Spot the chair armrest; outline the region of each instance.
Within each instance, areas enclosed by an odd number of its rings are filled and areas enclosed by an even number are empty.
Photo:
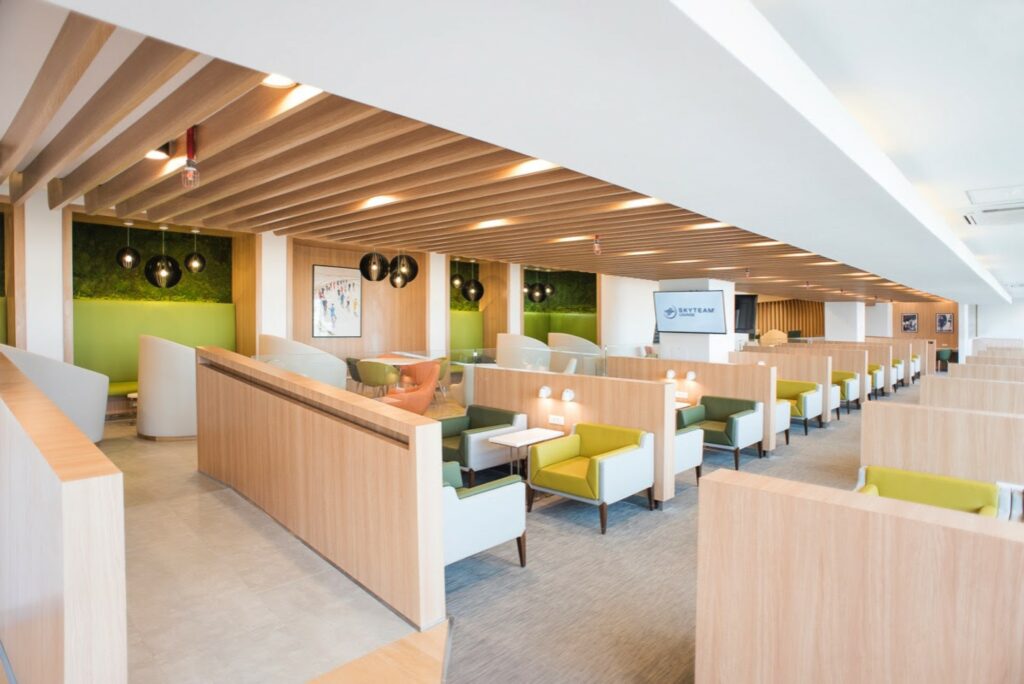
[[[535,473],[547,466],[578,456],[580,451],[580,435],[572,434],[537,444],[530,447],[529,462],[529,473]]]
[[[469,428],[470,422],[469,417],[464,415],[446,418],[440,420],[442,428],[442,438],[457,436],[461,433]]]
[[[867,484],[857,490],[859,494],[860,493],[869,495],[874,496],[879,496],[879,492],[877,486],[873,484]]]
[[[801,415],[806,418],[814,417],[821,414],[822,410],[820,395],[817,389],[813,390],[808,390],[800,393],[797,398],[801,409]]]
[[[479,494],[522,482],[522,478],[517,475],[509,475],[497,480],[492,481],[469,488],[458,488],[456,491],[459,499],[465,499]]]
[[[727,417],[726,424],[726,432],[732,442],[733,442],[735,445],[739,427],[744,418],[757,414],[754,409],[750,409],[732,414]]]
[[[726,423],[726,433],[735,448],[744,448],[759,441],[764,437],[763,408],[757,409],[750,409],[733,414],[728,417]]]
[[[698,424],[706,419],[706,407],[702,404],[698,404],[693,406],[677,410],[676,417],[676,429],[688,427]]]
[[[601,501],[607,503],[613,503],[643,490],[653,485],[654,471],[653,446],[653,435],[648,433],[641,445],[621,448],[606,453],[591,457],[587,475],[588,481],[596,476],[596,490]]]
[[[463,483],[460,465],[457,461],[447,461],[442,464],[443,481],[445,486],[451,486],[457,488],[461,488]]]

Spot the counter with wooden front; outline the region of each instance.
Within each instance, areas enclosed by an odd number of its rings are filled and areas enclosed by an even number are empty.
[[[200,347],[197,354],[198,470],[237,490],[421,630],[439,624],[445,617],[442,511],[441,436],[438,422],[222,349]]]

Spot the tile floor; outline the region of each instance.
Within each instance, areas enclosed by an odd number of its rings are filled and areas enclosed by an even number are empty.
[[[153,442],[136,438],[133,424],[112,422],[100,447],[124,472],[129,655],[129,681],[147,684],[165,682],[302,682],[413,632],[413,628],[284,529],[270,517],[231,490],[197,472],[195,441]]]

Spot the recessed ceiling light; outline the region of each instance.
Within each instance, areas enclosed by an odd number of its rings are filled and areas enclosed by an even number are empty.
[[[758,241],[760,242],[747,243],[746,246],[751,247],[758,247],[775,246],[785,244],[780,241]]]
[[[794,280],[790,279],[774,279],[770,282],[777,283],[784,283],[795,282]]]
[[[506,176],[513,177],[559,168],[559,165],[540,159],[530,159],[519,163],[512,167]]]
[[[662,253],[666,250],[642,250],[627,252],[622,254],[622,256],[642,256],[658,254]]]
[[[819,262],[813,262],[807,265],[822,266],[827,266],[840,265],[840,262],[832,261],[823,261]]]
[[[377,195],[369,198],[363,202],[360,208],[364,209],[376,207],[385,205],[399,201],[397,197],[390,195]]]
[[[670,264],[684,264],[699,263],[705,261],[704,259],[686,259],[682,260],[677,260],[664,262]]]
[[[587,235],[580,235],[576,236],[569,236],[565,237],[557,238],[550,242],[557,243],[569,243],[574,242],[585,241],[593,239],[593,236]]]
[[[644,207],[656,205],[665,203],[664,201],[653,197],[644,197],[623,201],[617,205],[617,209],[628,209]]]
[[[718,267],[708,267],[702,270],[712,271],[731,270],[735,270],[741,267],[735,266],[720,266]]]
[[[861,280],[879,280],[883,279],[879,276],[869,276],[865,275],[867,276],[862,276],[856,279]]]
[[[511,222],[507,219],[491,219],[489,220],[481,221],[474,226],[479,229],[483,229],[497,227],[507,225]]]
[[[145,159],[156,160],[167,160],[170,156],[170,143],[165,143],[159,147],[145,153]]]
[[[704,223],[692,224],[683,228],[683,230],[707,230],[728,227],[730,227],[730,224],[722,222],[706,222]]]
[[[779,255],[777,256],[784,257],[811,257],[816,255],[812,253],[800,252],[790,253]]]
[[[747,276],[746,279],[769,279],[772,277],[770,276],[760,275],[762,276]]]
[[[288,88],[293,87],[296,83],[295,81],[283,75],[271,73],[266,76],[262,81],[262,85],[273,88]]]

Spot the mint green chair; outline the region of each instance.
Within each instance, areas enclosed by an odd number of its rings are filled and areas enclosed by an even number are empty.
[[[952,355],[952,349],[939,349],[937,353],[937,360],[943,364],[944,370],[948,371],[949,363],[951,359]]]
[[[394,366],[380,362],[360,360],[357,364],[358,374],[362,385],[373,389],[376,394],[383,395],[388,387],[397,384],[400,379],[400,371]]]
[[[704,447],[723,449],[733,452],[735,469],[739,471],[740,451],[745,447],[756,446],[758,458],[763,457],[763,402],[734,398],[703,395],[698,405],[677,410],[676,432],[685,428],[696,427],[702,429]]]

